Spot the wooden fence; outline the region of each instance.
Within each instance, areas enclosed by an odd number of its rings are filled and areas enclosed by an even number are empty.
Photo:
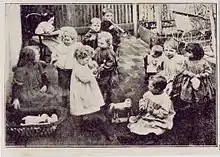
[[[90,22],[90,21],[93,17],[97,17],[102,18],[102,9],[106,7],[108,7],[112,9],[114,16],[114,22],[118,24],[122,24],[124,23],[128,24],[129,23],[133,23],[133,13],[132,15],[133,9],[133,5],[131,4],[83,4],[72,4],[68,5],[65,5],[57,6],[58,13],[57,11],[57,17],[59,22],[56,24],[60,27],[66,25],[70,25],[74,27],[79,27],[88,26]]]
[[[134,12],[134,4],[70,4],[66,5],[23,5],[21,8],[21,16],[23,16],[23,20],[24,22],[24,17],[28,14],[33,12],[42,13],[48,10],[55,13],[55,24],[56,28],[59,28],[65,26],[70,26],[75,27],[77,31],[80,36],[84,35],[88,30],[89,28],[90,21],[93,17],[97,17],[102,18],[102,9],[106,7],[108,7],[112,9],[114,16],[114,22],[124,29],[128,31],[130,31],[134,29],[134,23],[137,23],[137,19],[135,17],[137,16],[137,12]]]
[[[134,26],[133,6],[132,4],[82,4],[70,4],[72,5],[67,5],[57,6],[56,19],[57,17],[56,26],[59,28],[63,26],[71,26],[75,27],[78,33],[81,37],[88,31],[90,23],[90,20],[95,17],[98,17],[102,19],[102,9],[106,7],[108,7],[112,9],[114,16],[114,22],[124,29],[130,31],[128,30],[133,30]]]
[[[89,28],[90,21],[93,17],[97,17],[102,18],[102,8],[108,7],[112,9],[114,16],[114,22],[124,29],[124,30],[132,32],[136,35],[137,28],[139,24],[143,21],[152,22],[157,22],[156,11],[156,7],[160,5],[161,9],[161,20],[170,22],[174,20],[173,14],[170,8],[171,4],[147,4],[142,3],[138,4],[104,4],[75,4],[43,5],[22,5],[21,10],[22,21],[24,21],[24,17],[29,13],[35,12],[42,13],[48,10],[55,13],[55,25],[57,29],[63,26],[71,26],[75,27],[81,38],[88,30]],[[202,4],[197,6],[197,8],[202,8]],[[195,8],[195,5],[190,5],[192,9]],[[24,22],[21,26],[24,27]]]

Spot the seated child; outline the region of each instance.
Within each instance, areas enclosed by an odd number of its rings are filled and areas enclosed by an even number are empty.
[[[39,50],[34,46],[26,46],[21,50],[18,63],[16,68],[14,68],[14,74],[12,90],[12,97],[13,101],[12,103],[15,109],[21,108],[38,107],[56,105],[60,105],[61,101],[61,97],[59,92],[58,91],[57,86],[57,82],[55,81],[53,82],[49,77],[47,67],[44,69],[41,62],[39,62],[39,55],[40,57]],[[56,80],[57,77],[55,72],[54,74],[54,70],[49,73],[56,77],[52,79]]]
[[[139,115],[130,117],[128,127],[130,130],[132,132],[139,135],[146,135],[152,133],[158,135],[162,134],[167,130],[171,129],[173,125],[173,120],[175,113],[172,102],[167,94],[163,91],[166,87],[167,83],[165,77],[159,75],[155,75],[150,78],[148,87],[149,91],[145,93],[139,103]]]
[[[154,75],[161,71],[163,67],[163,48],[159,45],[155,45],[154,47],[153,45],[150,55],[146,55],[145,59],[144,57],[145,73],[145,81],[147,82],[150,76]]]
[[[99,31],[100,33],[101,24],[101,20],[98,18],[95,18],[91,19],[91,24],[90,29],[86,34],[83,40],[82,41],[83,44],[86,45],[87,45],[93,48],[94,49],[96,49],[98,46],[98,40],[97,42],[98,35]]]
[[[166,40],[164,44],[164,50],[165,56],[163,59],[163,70],[160,72],[159,73],[167,79],[168,83],[167,88],[164,90],[169,94],[170,94],[172,90],[173,85],[173,81],[174,77],[183,71],[183,65],[185,58],[183,55],[179,55],[178,52],[179,43],[175,39],[171,38],[167,40]]]
[[[77,47],[81,45],[81,43],[77,42],[77,34],[76,30],[72,27],[62,27],[60,36],[62,43],[58,44],[54,49],[50,49],[52,50],[52,53],[51,57],[52,59],[51,63],[52,63],[57,67],[58,73],[58,78],[59,86],[62,88],[63,92],[63,96],[65,100],[66,100],[69,94],[70,84],[70,80],[73,67],[73,64],[72,59],[74,55],[74,53],[77,48]]]
[[[204,58],[204,51],[202,46],[198,43],[188,43],[185,48],[186,54],[188,57],[184,63],[184,69],[182,73],[175,77],[174,82],[173,90],[171,95],[175,104],[175,109],[177,113],[181,113],[181,111],[185,111],[183,113],[190,116],[190,120],[187,121],[192,128],[191,128],[189,133],[186,137],[189,141],[193,141],[193,144],[198,144],[202,145],[206,144],[206,135],[205,131],[208,126],[202,122],[201,122],[205,117],[209,117],[212,113],[209,107],[214,108],[215,104],[215,87],[210,77],[212,73],[212,69],[208,62]]]
[[[117,53],[117,50],[121,41],[120,38],[119,30],[112,24],[113,17],[113,13],[111,9],[109,8],[104,8],[102,11],[102,19],[103,17],[101,24],[101,30],[104,31],[111,33],[111,34],[113,38],[113,44],[112,42],[114,52]]]
[[[111,102],[111,97],[112,89],[114,81],[113,79],[117,76],[116,74],[117,64],[115,52],[113,51],[112,44],[112,35],[109,33],[104,31],[100,33],[98,37],[98,48],[95,50],[96,52],[94,59],[98,64],[99,65],[98,74],[99,77],[97,78],[101,92],[102,92],[106,105],[110,104]]]
[[[197,43],[188,43],[185,49],[188,58],[185,60],[183,68],[183,72],[178,75],[174,80],[174,84],[172,94],[173,97],[179,97],[182,101],[193,104],[193,106],[197,103],[206,104],[205,100],[209,101],[213,99],[215,94],[215,89],[212,82],[210,78],[211,72],[212,74],[212,69],[208,62],[204,59],[203,60],[204,52],[204,51],[201,45]]]

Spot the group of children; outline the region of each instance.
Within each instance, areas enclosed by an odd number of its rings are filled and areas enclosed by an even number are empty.
[[[201,45],[197,43],[187,43],[184,50],[185,54],[179,54],[178,49],[179,45],[177,39],[170,38],[165,41],[164,46],[156,45],[152,47],[151,53],[146,56],[144,60],[145,62],[145,80],[148,85],[148,90],[139,101],[139,115],[130,117],[128,127],[131,132],[140,135],[147,135],[152,133],[158,135],[164,133],[164,131],[169,130],[173,127],[173,119],[175,114],[184,111],[185,114],[190,115],[192,128],[189,138],[197,139],[205,137],[197,137],[201,135],[204,128],[200,126],[201,122],[197,121],[207,114],[207,110],[215,99],[215,89],[211,81],[210,76],[213,73],[210,65],[204,58],[204,51]]]
[[[103,22],[98,18],[93,18],[91,21],[90,29],[82,41],[82,43],[77,41],[78,37],[77,32],[74,27],[63,27],[59,30],[55,30],[53,26],[54,16],[52,16],[46,21],[39,23],[35,30],[35,34],[32,39],[36,42],[41,42],[37,39],[40,35],[43,44],[45,44],[52,53],[51,58],[49,63],[42,62],[38,56],[40,56],[39,49],[35,46],[27,46],[22,49],[17,67],[14,68],[13,95],[13,99],[12,103],[16,109],[23,107],[39,107],[47,105],[58,105],[60,104],[69,105],[70,113],[72,115],[80,117],[84,121],[89,119],[96,120],[100,129],[109,141],[113,138],[109,133],[107,128],[108,124],[107,120],[105,116],[106,106],[111,103],[111,97],[113,81],[112,78],[116,76],[117,62],[117,47],[120,42],[117,29],[111,24],[109,24],[113,17],[113,12],[109,9],[105,9],[103,12]],[[59,44],[54,44],[54,40]],[[41,58],[41,60],[48,61]],[[50,91],[52,88],[55,90]],[[22,60],[22,66],[20,63]]]
[[[48,46],[52,53],[50,63],[39,63],[39,49],[33,46],[28,46],[22,49],[18,66],[14,69],[13,92],[13,104],[15,108],[23,107],[38,107],[47,104],[55,105],[54,101],[67,103],[70,98],[70,114],[76,116],[80,116],[84,119],[97,119],[97,125],[110,141],[112,138],[109,132],[106,118],[103,109],[111,103],[111,95],[114,82],[114,77],[117,76],[117,64],[119,55],[117,50],[120,42],[119,31],[114,26],[112,22],[113,14],[110,9],[104,9],[103,14],[103,22],[98,18],[93,18],[91,21],[90,29],[83,39],[81,43],[77,41],[77,31],[72,27],[63,27],[58,31],[58,37],[60,44],[53,46]],[[141,135],[146,135],[150,133],[161,134],[166,130],[172,128],[176,108],[174,101],[181,100],[191,107],[193,106],[199,112],[203,112],[203,109],[198,109],[204,101],[212,100],[214,96],[215,92],[209,77],[212,72],[210,65],[203,59],[204,53],[203,48],[198,43],[191,43],[187,44],[184,55],[178,54],[178,42],[174,39],[169,39],[164,43],[164,47],[157,45],[153,46],[151,52],[145,59],[145,66],[146,82],[148,85],[148,90],[139,102],[139,115],[130,117],[128,127],[131,132]],[[55,34],[53,25],[54,16],[49,19],[49,20],[39,24],[34,34],[48,35]]]

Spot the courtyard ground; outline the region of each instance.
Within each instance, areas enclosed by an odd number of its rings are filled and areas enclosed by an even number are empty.
[[[34,137],[29,139],[25,142],[21,142],[19,146],[34,147],[102,147],[115,147],[113,146],[122,147],[125,145],[191,145],[196,143],[187,139],[188,131],[190,127],[190,118],[186,116],[180,117],[176,117],[174,125],[172,129],[163,134],[157,143],[153,143],[149,141],[137,140],[129,140],[129,133],[125,123],[123,124],[112,124],[111,128],[115,134],[119,139],[111,142],[106,140],[104,136],[97,130],[82,130],[77,123],[75,117],[68,115],[66,120],[58,127],[55,135],[48,137]],[[123,39],[120,47],[119,72],[120,76],[119,78],[120,82],[118,88],[114,90],[113,101],[118,102],[124,101],[124,99],[128,97],[132,99],[132,106],[135,112],[138,108],[138,102],[142,95],[146,92],[147,88],[144,82],[144,65],[143,58],[146,54],[149,49],[148,45],[143,42],[142,40],[132,37],[129,39]],[[200,138],[205,138],[204,140],[206,145],[216,145],[216,120],[215,103],[210,105],[208,117],[203,117],[201,120],[205,127],[203,129],[205,135]],[[213,58],[205,57],[209,61],[213,69],[212,80],[216,85],[215,70],[216,64],[215,64]],[[6,141],[6,146],[15,146],[14,140],[7,136]],[[120,137],[124,137],[128,138],[126,141],[120,140],[121,139],[125,139]]]

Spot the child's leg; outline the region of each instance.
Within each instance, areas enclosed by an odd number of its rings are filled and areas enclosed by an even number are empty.
[[[58,68],[58,85],[61,87],[62,91],[62,97],[64,105],[64,106],[68,106],[69,102],[69,97],[70,83],[72,70],[68,69],[62,69]]]
[[[106,139],[111,141],[114,140],[113,132],[109,123],[107,120],[106,116],[105,115],[105,114],[100,111],[87,115],[87,119],[90,121],[93,121],[93,126],[100,130],[102,134],[106,137]]]

